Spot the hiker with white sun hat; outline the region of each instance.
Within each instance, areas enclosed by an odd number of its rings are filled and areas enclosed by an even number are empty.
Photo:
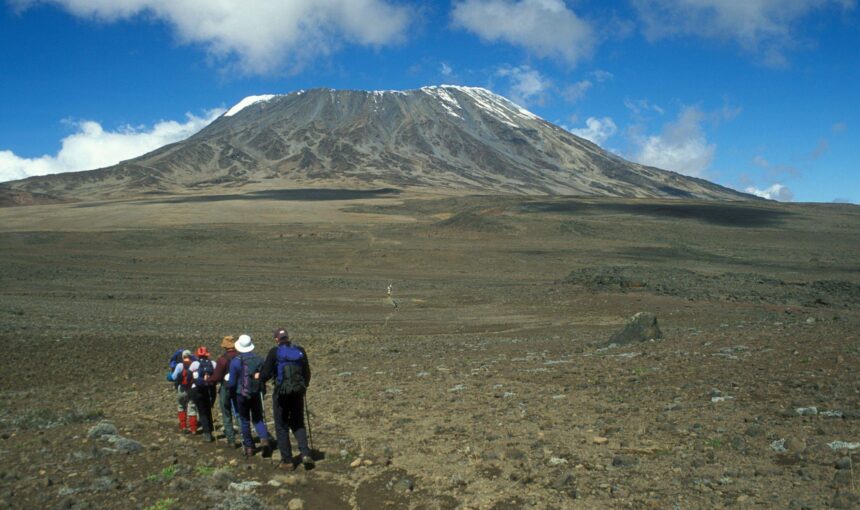
[[[238,409],[245,456],[249,457],[254,455],[255,451],[251,428],[251,423],[260,439],[263,457],[271,457],[272,449],[270,438],[263,415],[263,408],[261,391],[263,383],[260,378],[260,373],[263,362],[262,358],[253,352],[255,348],[252,338],[248,334],[243,334],[235,341],[235,349],[239,354],[232,359],[229,366],[229,378],[227,383]]]

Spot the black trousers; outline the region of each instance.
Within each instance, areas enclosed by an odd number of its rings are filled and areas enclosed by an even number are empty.
[[[307,436],[304,423],[304,394],[288,395],[281,395],[273,393],[273,411],[277,437],[277,443],[282,459],[292,458],[292,450],[290,440],[290,430],[295,434],[301,455],[311,455],[307,442]]]
[[[193,387],[190,392],[190,396],[197,407],[199,421],[201,429],[205,433],[212,433],[213,429],[212,410],[212,391],[215,388],[203,387]]]

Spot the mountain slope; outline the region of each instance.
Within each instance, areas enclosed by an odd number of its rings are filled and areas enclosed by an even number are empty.
[[[636,197],[677,197],[738,200],[752,197],[709,182],[629,162],[607,152],[596,145],[542,119],[502,97],[480,88],[444,86],[405,91],[342,91],[319,89],[288,94],[247,97],[193,137],[109,168],[32,178],[0,185],[9,202],[21,196],[68,199],[131,196],[155,192],[177,193],[261,183],[265,186],[303,186],[394,187],[478,193],[557,194]]]

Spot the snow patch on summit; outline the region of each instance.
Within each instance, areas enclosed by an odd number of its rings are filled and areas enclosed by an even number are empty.
[[[424,93],[442,100],[441,104],[449,115],[462,119],[462,116],[453,109],[455,108],[462,111],[462,107],[456,99],[443,88],[439,87],[425,87],[421,89]]]
[[[442,85],[438,87],[432,87],[442,92],[453,91],[457,91],[470,97],[474,102],[479,107],[495,117],[505,124],[516,128],[521,127],[516,122],[515,117],[530,119],[541,119],[537,115],[523,108],[504,97],[484,88],[478,87],[469,87],[453,85]]]
[[[240,101],[226,112],[223,116],[228,117],[235,115],[247,107],[257,103],[269,101],[279,95],[267,94],[265,95],[255,95],[246,97]]]

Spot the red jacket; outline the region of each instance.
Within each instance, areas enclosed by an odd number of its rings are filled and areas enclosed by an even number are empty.
[[[239,354],[235,349],[229,349],[217,359],[215,369],[213,374],[209,380],[211,383],[223,382],[225,376],[229,371],[229,365],[231,360]]]

